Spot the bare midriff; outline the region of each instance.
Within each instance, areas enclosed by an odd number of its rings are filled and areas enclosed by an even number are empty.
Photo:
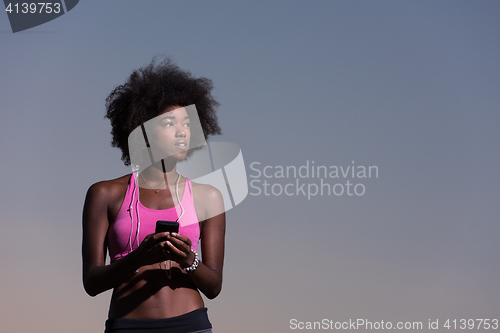
[[[139,271],[131,280],[120,285],[113,290],[108,316],[108,318],[128,318],[157,319],[168,318],[178,316],[204,307],[204,303],[198,290],[187,274],[175,262],[171,262],[170,279],[165,270],[165,263],[162,263],[160,268],[159,264],[150,265],[141,267]]]

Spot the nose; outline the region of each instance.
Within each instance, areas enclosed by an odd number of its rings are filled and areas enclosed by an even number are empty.
[[[186,137],[186,130],[183,125],[184,124],[180,124],[176,126],[176,137],[180,137],[182,138]]]

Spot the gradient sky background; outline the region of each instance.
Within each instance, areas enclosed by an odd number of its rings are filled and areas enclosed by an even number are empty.
[[[265,165],[301,166],[314,160],[315,165],[377,165],[379,178],[350,180],[366,186],[364,196],[318,196],[308,200],[303,196],[250,196],[228,215],[223,293],[207,304],[215,332],[289,332],[292,317],[300,321],[367,319],[373,321],[418,321],[478,318],[500,318],[499,168],[500,162],[500,1],[195,1],[81,1],[72,11],[55,20],[24,32],[12,34],[6,14],[0,14],[0,101],[1,105],[0,140],[2,161],[0,257],[0,318],[3,332],[103,332],[110,292],[91,298],[84,292],[81,280],[81,211],[87,187],[100,180],[115,178],[131,171],[120,162],[120,152],[110,146],[110,124],[103,118],[105,98],[115,86],[123,83],[133,70],[149,63],[154,55],[169,54],[180,67],[213,79],[223,135],[213,140],[235,142],[241,147],[249,176],[257,174],[248,167],[254,161]],[[268,179],[272,183],[288,184],[296,179]],[[303,182],[319,183],[320,179],[299,179]],[[347,180],[325,179],[332,184]]]

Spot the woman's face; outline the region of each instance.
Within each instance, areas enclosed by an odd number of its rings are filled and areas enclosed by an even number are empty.
[[[191,137],[190,122],[188,115],[185,108],[178,106],[173,106],[168,108],[161,114],[157,118],[155,126],[155,140],[152,140],[167,158],[173,157],[178,160],[184,160],[188,151]]]

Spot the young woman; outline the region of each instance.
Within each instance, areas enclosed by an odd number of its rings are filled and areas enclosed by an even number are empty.
[[[225,223],[223,200],[220,192],[212,186],[194,183],[177,173],[177,163],[189,157],[205,138],[214,134],[221,134],[214,111],[218,104],[211,95],[212,82],[205,78],[196,78],[167,59],[158,64],[154,60],[149,66],[133,72],[126,83],[116,88],[107,98],[107,118],[111,120],[113,138],[112,145],[121,149],[123,163],[131,165],[131,151],[142,148],[129,147],[130,133],[144,133],[143,156],[151,156],[151,162],[136,166],[132,160],[133,173],[116,179],[95,183],[88,189],[83,212],[83,282],[86,292],[92,296],[113,288],[105,332],[212,332],[200,291],[211,300],[221,292],[224,249]],[[178,232],[155,232],[157,220],[178,221]],[[200,125],[200,133],[193,133],[191,121],[194,117]],[[191,116],[187,105],[196,105],[197,117]],[[105,265],[106,251],[110,251],[110,264]],[[199,240],[203,258],[197,254]]]

